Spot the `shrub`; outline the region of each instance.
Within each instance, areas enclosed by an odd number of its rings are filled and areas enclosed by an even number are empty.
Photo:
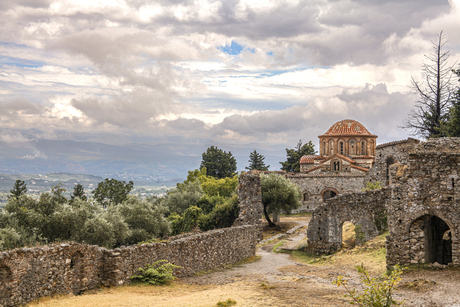
[[[212,212],[207,215],[203,215],[199,217],[198,224],[199,228],[204,231],[221,228],[231,227],[239,214],[239,204],[237,196],[235,195],[224,203],[216,205],[212,211]]]
[[[230,298],[225,301],[220,301],[215,305],[218,307],[224,307],[233,306],[237,304],[238,303],[234,300]]]
[[[381,183],[378,181],[373,182],[375,183],[369,182],[367,182],[365,187],[360,190],[364,192],[366,191],[377,190],[382,188]]]
[[[352,299],[353,300],[348,302],[353,305],[355,304],[359,306],[377,306],[375,307],[383,306],[387,307],[392,306],[405,306],[404,303],[401,303],[394,300],[392,296],[392,292],[401,279],[402,270],[397,264],[389,276],[383,276],[372,278],[370,276],[363,264],[355,267],[360,275],[361,280],[365,287],[363,291],[360,294],[355,288],[351,290],[347,285],[347,280],[343,279],[343,276],[339,276],[333,283],[339,287],[343,286],[348,293],[344,295]]]
[[[143,283],[154,285],[160,285],[169,283],[176,278],[173,275],[173,270],[181,267],[170,263],[166,260],[159,260],[151,264],[148,264],[144,267],[138,269],[139,274],[135,274],[130,277],[133,281]]]

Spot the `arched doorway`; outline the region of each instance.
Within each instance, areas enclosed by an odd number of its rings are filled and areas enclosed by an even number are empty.
[[[436,263],[448,265],[452,261],[452,244],[451,231],[446,222],[437,216],[429,215],[425,215],[414,221],[410,227],[411,249],[411,258],[421,262]]]
[[[325,201],[331,198],[336,196],[337,194],[337,192],[331,189],[329,189],[327,190],[322,193],[323,199],[323,201]]]

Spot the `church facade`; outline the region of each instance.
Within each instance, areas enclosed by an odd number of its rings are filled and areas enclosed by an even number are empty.
[[[369,182],[379,181],[384,186],[390,184],[388,176],[390,165],[399,161],[403,161],[412,147],[418,144],[419,140],[411,139],[384,144],[377,146],[376,141],[378,136],[371,133],[359,122],[351,119],[346,119],[335,123],[323,134],[319,136],[319,154],[302,156],[300,162],[300,172],[284,174],[287,179],[299,186],[302,192],[302,207],[296,212],[311,212],[326,200],[340,194],[360,191]]]

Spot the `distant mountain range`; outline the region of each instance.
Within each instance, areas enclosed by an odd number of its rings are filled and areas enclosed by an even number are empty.
[[[147,140],[140,137],[103,133],[97,134],[81,133],[55,132],[51,135],[36,129],[24,130],[0,129],[0,173],[15,174],[40,174],[64,172],[90,174],[105,177],[112,177],[125,180],[167,180],[175,178],[185,178],[189,170],[197,169],[201,161],[201,155],[209,146],[214,145],[227,151],[231,150],[237,161],[239,170],[244,170],[244,166],[248,165],[249,153],[255,149],[266,156],[266,164],[272,165],[271,169],[279,169],[279,161],[285,161],[285,152],[282,146],[265,150],[254,147],[252,143],[230,148],[212,144],[206,140],[197,139],[193,140],[180,138]]]

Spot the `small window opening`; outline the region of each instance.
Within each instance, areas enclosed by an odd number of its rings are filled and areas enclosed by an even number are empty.
[[[453,178],[451,178],[452,186],[453,189],[455,186],[455,179]]]
[[[342,142],[340,142],[340,154],[343,155],[344,153],[344,143]]]

